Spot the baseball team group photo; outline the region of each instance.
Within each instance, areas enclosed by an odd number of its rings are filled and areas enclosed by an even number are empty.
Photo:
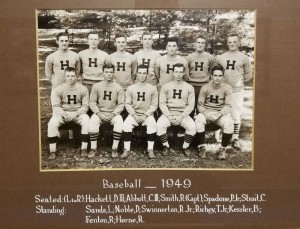
[[[222,10],[218,9],[204,10],[185,10],[37,10],[37,37],[40,146],[40,171],[72,170],[123,169],[220,169],[253,170],[254,159],[253,140],[255,52],[255,10]]]

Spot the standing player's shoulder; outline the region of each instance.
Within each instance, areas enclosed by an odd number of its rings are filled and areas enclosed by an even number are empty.
[[[167,59],[167,57],[168,56],[164,55],[159,57],[158,56],[157,61],[161,61],[162,60]]]
[[[161,55],[157,50],[152,50],[153,56],[155,56],[156,59],[162,56]]]
[[[105,55],[110,55],[108,53],[100,49],[98,49],[98,53]]]
[[[208,52],[204,52],[206,53],[204,54],[210,58],[214,58],[214,56]]]
[[[60,53],[57,51],[56,51],[52,52],[52,53],[48,55],[46,59],[49,60],[54,60],[52,59],[56,58],[56,56]]]
[[[134,57],[135,56],[141,55],[143,50],[141,49],[137,51],[134,53]]]
[[[78,56],[79,58],[79,54],[71,50],[69,50],[69,52],[71,55]]]
[[[133,54],[132,54],[127,51],[124,53],[124,54],[128,56],[133,56]]]
[[[178,61],[184,64],[187,64],[187,62],[186,58],[182,57],[184,56],[177,55]]]
[[[80,51],[78,54],[80,57],[86,53],[87,51],[87,49]]]
[[[217,56],[218,57],[223,57],[228,55],[229,53],[229,51],[226,51],[222,53]]]

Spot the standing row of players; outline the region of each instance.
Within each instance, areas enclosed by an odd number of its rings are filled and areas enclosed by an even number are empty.
[[[47,78],[51,79],[53,92],[51,98],[53,109],[53,116],[49,123],[48,132],[50,147],[50,159],[55,159],[56,143],[58,139],[58,128],[62,123],[77,120],[88,107],[86,103],[76,101],[78,97],[72,97],[68,84],[68,72],[74,72],[77,87],[77,76],[81,75],[83,79],[83,84],[91,91],[90,106],[94,113],[90,122],[90,128],[82,128],[82,156],[95,157],[99,127],[102,122],[114,122],[114,137],[112,154],[113,158],[119,155],[116,150],[123,130],[124,134],[124,144],[125,150],[121,157],[126,158],[130,149],[130,142],[132,129],[135,125],[142,124],[147,125],[148,143],[148,158],[154,158],[153,145],[156,131],[164,146],[163,155],[168,154],[169,146],[167,142],[166,130],[169,125],[181,125],[187,130],[183,147],[186,155],[190,154],[188,147],[197,129],[199,142],[199,155],[205,159],[204,135],[202,129],[193,123],[193,119],[186,118],[194,111],[195,98],[203,103],[208,103],[204,110],[197,106],[200,113],[196,119],[205,120],[204,125],[208,122],[215,122],[223,128],[223,136],[222,145],[228,146],[232,133],[223,126],[231,126],[223,123],[223,116],[231,119],[228,113],[230,113],[234,123],[234,129],[232,139],[232,146],[236,149],[240,148],[238,141],[238,133],[241,120],[240,115],[242,107],[244,82],[252,78],[251,66],[248,57],[238,51],[239,41],[237,35],[233,34],[228,37],[228,43],[229,51],[217,57],[218,69],[212,75],[221,73],[221,79],[214,81],[212,76],[211,86],[202,87],[210,81],[210,75],[209,71],[215,63],[213,56],[204,51],[206,41],[204,37],[197,37],[195,44],[195,52],[189,55],[186,59],[177,55],[178,45],[176,39],[168,39],[166,46],[167,55],[162,56],[151,48],[153,42],[151,33],[145,32],[142,36],[143,49],[132,55],[125,50],[127,38],[123,35],[116,35],[115,40],[116,52],[110,55],[98,49],[99,37],[97,33],[89,33],[88,38],[89,49],[82,51],[78,55],[68,49],[69,39],[67,34],[61,33],[57,35],[58,50],[47,57],[45,69]],[[122,102],[118,101],[117,104],[104,98],[111,97],[113,92],[118,88],[119,92],[124,91],[128,94],[132,91],[127,89],[131,84],[137,95],[130,94],[126,97],[131,98],[131,105],[139,110],[128,108],[126,99],[126,109],[130,115],[121,126],[122,118],[118,113],[122,108]],[[156,128],[155,119],[147,120],[156,109],[151,97],[147,97],[148,93],[152,96],[157,87],[160,92],[160,109],[163,115],[158,119],[158,124],[164,124],[162,128]],[[71,106],[72,101],[82,105],[69,118],[68,113],[72,111],[64,108],[62,104],[66,103]],[[99,111],[101,105],[99,99],[101,90],[104,106],[110,110]],[[91,151],[87,154],[88,133],[90,134],[91,144]],[[135,77],[142,74],[142,69],[147,72],[144,81]],[[137,106],[133,104],[133,99],[139,99],[144,96],[146,101],[140,101]],[[60,115],[60,121],[54,125],[51,121],[56,115]],[[149,92],[139,85],[140,81],[148,84]],[[225,150],[220,150],[219,159],[224,159]],[[181,75],[181,80],[176,80],[176,72],[177,68],[177,75]],[[228,84],[232,86],[224,90],[223,86]],[[57,107],[61,108],[60,113],[55,112]],[[223,143],[224,138],[229,139],[227,143]],[[111,110],[116,105],[117,112]],[[213,111],[214,115],[210,115],[208,111]],[[106,75],[110,75],[111,80],[107,79]],[[104,90],[108,85],[111,90]],[[223,73],[226,84],[223,84]],[[146,108],[152,108],[151,113]],[[220,89],[216,84],[222,85]],[[198,97],[201,86],[202,91]],[[111,70],[110,74],[105,69]],[[98,106],[98,110],[92,108]],[[61,84],[65,86],[56,87]],[[136,79],[136,84],[132,85]],[[230,133],[230,138],[226,135]],[[73,67],[74,71],[69,70]],[[96,100],[92,101],[96,96]]]

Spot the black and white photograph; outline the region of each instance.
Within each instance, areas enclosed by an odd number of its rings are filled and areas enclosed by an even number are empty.
[[[238,171],[254,169],[254,134],[255,48],[256,10],[203,9],[107,10],[60,10],[38,9],[36,13],[37,52],[40,141],[40,171],[65,171],[119,169],[182,169],[205,170],[234,170]]]

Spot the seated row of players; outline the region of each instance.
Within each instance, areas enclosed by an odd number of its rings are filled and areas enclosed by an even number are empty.
[[[233,122],[230,116],[232,101],[232,91],[231,87],[223,82],[224,76],[224,69],[219,65],[212,67],[212,78],[211,82],[202,87],[200,91],[197,106],[199,113],[194,121],[190,115],[195,106],[195,97],[194,88],[183,80],[185,66],[180,63],[174,64],[174,80],[162,86],[158,101],[158,93],[156,88],[147,82],[148,70],[148,65],[139,65],[137,69],[137,82],[127,88],[125,97],[123,88],[117,83],[113,81],[115,69],[114,65],[110,64],[103,64],[104,80],[93,85],[90,96],[86,87],[81,84],[77,83],[77,76],[74,68],[68,67],[65,71],[65,83],[59,86],[54,89],[51,98],[53,109],[53,115],[48,124],[48,133],[50,148],[50,159],[55,159],[57,150],[56,145],[58,138],[59,126],[67,122],[74,122],[81,125],[81,137],[82,141],[81,150],[81,157],[93,158],[97,153],[97,141],[100,125],[104,123],[111,123],[113,126],[113,135],[112,158],[118,157],[118,145],[123,132],[124,151],[120,158],[126,159],[129,156],[132,133],[134,126],[142,125],[147,127],[148,157],[151,159],[155,158],[153,148],[156,134],[163,145],[162,155],[166,156],[169,152],[169,145],[167,137],[167,128],[172,125],[177,126],[182,126],[185,130],[184,142],[182,147],[186,156],[190,156],[189,146],[197,131],[197,139],[199,143],[199,155],[202,159],[206,158],[206,150],[204,146],[205,136],[205,126],[207,123],[214,122],[223,129],[222,146],[219,152],[218,159],[225,159],[227,155],[225,151],[233,134]],[[158,107],[158,103],[162,114],[156,121],[153,115]],[[120,115],[124,108],[124,101],[128,115],[123,123],[123,117]],[[87,113],[89,106],[94,113],[90,119]],[[90,137],[91,149],[89,153],[87,152],[88,140],[88,136]]]
[[[126,51],[126,37],[123,35],[116,35],[114,42],[117,51],[110,55],[98,49],[99,41],[99,34],[91,32],[88,36],[88,40],[89,48],[80,52],[79,55],[68,48],[69,42],[69,38],[67,34],[63,33],[58,34],[56,41],[59,47],[57,51],[49,55],[46,60],[45,71],[46,77],[52,82],[52,90],[64,82],[64,72],[67,67],[74,67],[76,75],[80,75],[83,79],[83,85],[87,87],[90,93],[93,85],[97,82],[102,81],[104,76],[102,68],[105,63],[113,64],[116,68],[113,77],[114,81],[122,86],[123,90],[126,90],[128,86],[132,84],[136,77],[137,65],[148,65],[148,71],[147,82],[155,86],[159,89],[165,84],[173,80],[174,74],[174,66],[177,62],[183,64],[185,68],[183,79],[193,86],[195,90],[195,98],[198,99],[198,95],[201,87],[205,84],[209,82],[209,71],[213,65],[214,59],[212,55],[204,51],[206,43],[205,37],[201,36],[197,37],[195,41],[195,52],[187,56],[186,59],[177,54],[178,47],[177,40],[170,38],[166,44],[166,55],[162,56],[156,51],[151,49],[153,42],[151,33],[145,32],[142,36],[142,41],[143,49],[132,55]],[[233,102],[231,115],[234,121],[234,132],[232,144],[234,148],[239,148],[238,137],[241,120],[240,116],[242,108],[244,82],[251,79],[252,75],[250,62],[247,56],[238,51],[239,41],[237,34],[230,34],[227,41],[229,51],[217,57],[217,63],[223,66],[225,70],[225,77],[224,81],[233,88]]]

